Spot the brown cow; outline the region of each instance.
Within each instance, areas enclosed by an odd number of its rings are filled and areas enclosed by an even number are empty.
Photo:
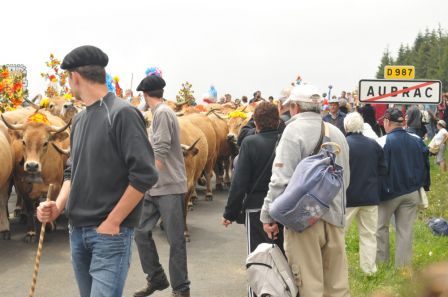
[[[238,137],[240,133],[241,128],[247,124],[253,114],[249,113],[244,115],[246,115],[246,117],[233,117],[228,120],[229,132],[227,138],[228,143],[232,152],[232,155],[236,155],[238,152],[239,148],[237,147],[237,143]]]
[[[10,182],[12,175],[14,158],[13,151],[11,145],[11,140],[9,136],[7,127],[0,121],[0,163],[2,167],[2,170],[0,170],[0,232],[2,239],[10,239],[9,223],[8,214],[8,193]]]
[[[213,110],[208,116],[212,120],[215,130],[217,137],[217,146],[218,154],[215,168],[216,182],[216,189],[220,190],[224,189],[223,181],[226,186],[230,186],[230,164],[231,152],[229,144],[227,140],[227,136],[229,132],[227,121],[223,116]]]
[[[65,149],[69,147],[68,131],[65,131],[71,123],[65,124],[63,120],[46,112],[39,113],[48,119],[49,124],[39,122],[27,121],[28,117],[24,117],[21,123],[12,123],[8,121],[8,117],[14,118],[14,111],[1,115],[2,119],[13,135],[13,147],[15,151],[17,162],[14,169],[14,183],[18,196],[22,197],[25,206],[27,219],[28,229],[26,241],[31,242],[35,241],[34,206],[34,202],[47,192],[49,184],[53,184],[52,193],[47,193],[52,197],[57,197],[62,184],[64,167],[67,156],[63,155],[57,150],[55,146],[61,147]]]
[[[211,181],[213,175],[213,171],[216,161],[218,153],[217,144],[217,139],[215,129],[214,129],[212,120],[205,115],[201,114],[191,114],[183,117],[181,117],[189,120],[193,124],[201,130],[204,134],[207,140],[208,150],[207,162],[205,168],[204,173],[206,180],[206,200],[209,201],[213,200]],[[197,196],[195,191],[193,194],[193,199]]]
[[[75,105],[75,100],[67,100],[61,97],[54,97],[49,99],[49,103],[47,108],[46,109],[52,114],[59,117],[64,120],[65,123],[69,123],[78,112],[78,110]]]
[[[42,109],[49,111],[53,115],[60,117],[66,123],[70,122],[73,118],[79,111],[80,107],[76,107],[82,103],[74,99],[68,100],[60,96],[56,96],[48,99],[48,105]],[[38,97],[42,97],[38,95],[32,100],[26,100],[35,110],[40,110],[41,108],[40,106],[34,103]],[[76,104],[77,106],[75,106],[75,102]]]
[[[185,209],[184,213],[185,223],[185,230],[184,234],[187,240],[189,240],[189,234],[186,222],[187,210],[192,210],[193,204],[191,199],[193,194],[195,191],[196,182],[204,170],[207,162],[208,152],[208,146],[205,134],[197,127],[192,123],[191,123],[187,117],[179,117],[180,139],[182,146],[187,178],[187,192],[185,196]]]

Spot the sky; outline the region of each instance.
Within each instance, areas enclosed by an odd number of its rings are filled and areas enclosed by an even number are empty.
[[[387,47],[394,55],[401,44],[412,44],[417,34],[427,28],[436,30],[439,26],[448,31],[448,0],[312,0],[246,1],[242,0],[210,1],[189,0],[139,1],[134,0],[120,1],[85,0],[67,1],[42,0],[36,1],[1,1],[2,26],[0,48],[0,64],[23,64],[27,65],[30,97],[44,92],[46,85],[39,73],[47,71],[45,64],[51,52],[60,60],[74,48],[86,44],[98,46],[109,56],[108,73],[119,76],[121,88],[135,88],[144,77],[146,68],[153,66],[160,68],[166,81],[165,98],[174,99],[184,81],[192,83],[195,97],[201,97],[212,84],[217,88],[219,97],[229,92],[235,99],[245,95],[251,98],[254,91],[260,90],[264,98],[271,96],[278,97],[282,88],[287,87],[299,74],[305,82],[314,84],[323,92],[328,91],[328,86],[333,85],[333,94],[356,89],[360,79],[374,78],[382,55]]]

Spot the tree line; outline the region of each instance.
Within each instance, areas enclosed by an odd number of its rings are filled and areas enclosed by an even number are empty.
[[[431,30],[426,29],[424,33],[419,32],[412,46],[400,44],[401,45],[395,58],[387,48],[384,52],[375,78],[380,79],[384,78],[384,67],[388,65],[411,65],[415,66],[415,79],[432,79],[441,80],[444,93],[448,91],[448,35],[446,31],[439,27],[436,31],[436,29]]]

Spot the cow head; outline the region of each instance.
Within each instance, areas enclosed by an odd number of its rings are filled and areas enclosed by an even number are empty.
[[[41,122],[28,122],[21,124],[10,124],[2,114],[1,116],[3,121],[10,130],[21,132],[22,145],[23,147],[22,151],[23,155],[23,163],[25,172],[32,174],[40,174],[42,169],[42,162],[48,151],[49,147],[51,147],[50,143],[62,141],[66,139],[69,135],[65,130],[69,127],[70,122],[62,127],[51,126]]]
[[[78,111],[74,104],[74,100],[67,100],[64,98],[58,97],[54,97],[49,99],[49,101],[47,109],[52,114],[59,117],[65,121],[67,123],[76,115]]]
[[[230,118],[228,122],[229,129],[229,133],[227,136],[227,138],[228,142],[236,144],[238,136],[243,125],[244,119],[240,117],[233,117],[235,118]]]

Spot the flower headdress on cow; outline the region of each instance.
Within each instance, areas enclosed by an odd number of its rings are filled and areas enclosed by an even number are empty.
[[[49,61],[45,62],[45,65],[49,68],[49,72],[42,72],[41,75],[48,84],[45,93],[46,97],[50,98],[58,96],[66,98],[66,94],[70,94],[70,90],[67,83],[68,72],[65,71],[60,68],[61,62],[60,60],[56,58],[53,54],[50,54]]]
[[[247,118],[247,114],[244,111],[238,110],[234,111],[228,113],[228,118],[240,118],[245,119]]]
[[[42,123],[46,125],[50,125],[50,122],[45,114],[39,112],[35,112],[35,113],[27,118],[26,122],[29,123]]]
[[[190,106],[195,106],[196,104],[195,98],[193,94],[194,92],[192,89],[192,84],[187,81],[186,82],[182,84],[182,88],[179,91],[177,96],[176,94],[176,105],[180,106],[186,104]]]
[[[14,109],[23,103],[24,98],[26,98],[28,93],[24,85],[26,78],[26,71],[23,65],[3,65],[0,69],[0,111],[2,112]],[[14,67],[16,66],[23,66],[21,67]]]

